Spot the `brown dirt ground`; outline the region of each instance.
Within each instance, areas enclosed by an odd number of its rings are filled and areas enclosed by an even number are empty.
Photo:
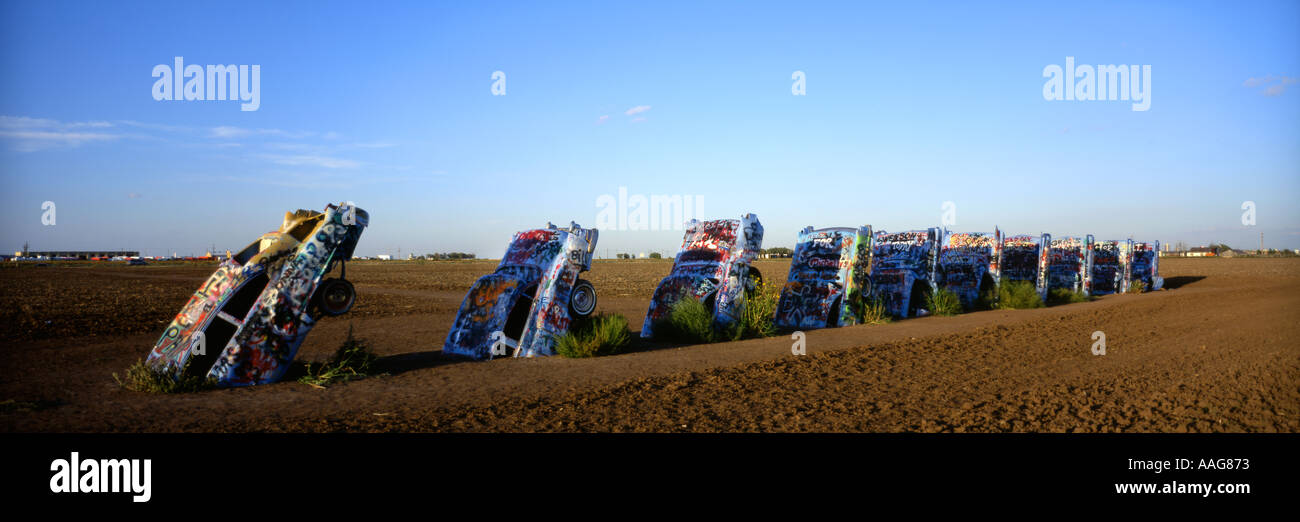
[[[1300,259],[1162,259],[1170,290],[1140,295],[1107,296],[1091,302],[1033,310],[981,312],[807,332],[807,356],[792,356],[789,336],[696,346],[639,343],[633,353],[594,359],[546,358],[467,362],[444,359],[439,349],[468,285],[495,265],[490,261],[351,263],[347,273],[359,291],[358,306],[346,317],[324,320],[304,343],[298,361],[325,361],[351,327],[380,357],[381,375],[319,389],[292,381],[251,388],[155,396],[121,389],[112,377],[145,355],[166,324],[214,267],[199,265],[129,267],[107,264],[0,268],[0,432],[352,431],[801,431],[1298,432],[1300,421]],[[586,277],[598,287],[601,311],[625,314],[638,330],[653,286],[668,270],[670,261],[598,261]],[[764,260],[758,265],[769,280],[781,284],[789,262]],[[1107,354],[1096,357],[1090,352],[1094,330],[1106,333]]]

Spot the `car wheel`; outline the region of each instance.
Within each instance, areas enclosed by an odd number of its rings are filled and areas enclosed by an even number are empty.
[[[597,303],[597,298],[594,286],[589,282],[582,279],[578,279],[572,290],[569,302],[570,313],[576,318],[588,317],[595,311]]]
[[[337,316],[349,312],[354,305],[356,296],[355,289],[349,281],[343,279],[329,278],[321,282],[316,292],[316,304],[326,315]]]

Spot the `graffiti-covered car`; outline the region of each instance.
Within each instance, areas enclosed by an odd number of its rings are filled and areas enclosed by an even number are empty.
[[[565,230],[548,223],[546,228],[522,231],[515,234],[495,271],[478,279],[470,289],[461,305],[442,349],[445,354],[480,360],[505,355],[524,357],[553,355],[557,338],[567,332],[573,319],[590,316],[596,308],[597,299],[594,285],[577,276],[589,269],[598,238],[597,229],[583,229],[574,222]]]
[[[761,279],[761,273],[751,265],[761,249],[763,229],[756,215],[747,214],[741,218],[706,221],[691,220],[687,223],[684,237],[669,274],[656,287],[640,334],[644,339],[653,337],[653,323],[666,319],[674,304],[685,297],[697,299],[713,310],[716,323],[723,326],[733,324],[743,311],[745,291],[753,288]]]
[[[302,341],[321,317],[346,314],[355,303],[355,289],[345,278],[345,262],[351,258],[362,231],[368,224],[368,213],[349,203],[327,206],[323,212],[300,210],[286,213],[280,229],[268,233],[224,261],[175,317],[149,354],[146,363],[176,378],[187,372],[206,375],[220,386],[243,386],[278,381],[292,361]],[[337,265],[340,269],[340,278],[323,278]]]
[[[1091,275],[1090,279],[1091,283],[1090,295],[1104,295],[1124,291],[1127,279],[1123,252],[1125,245],[1129,241],[1105,240],[1098,240],[1093,244],[1092,259],[1090,265]]]
[[[1081,238],[1077,237],[1064,237],[1051,240],[1048,264],[1048,290],[1065,289],[1087,295],[1092,291],[1092,272],[1091,268],[1094,242],[1093,235],[1087,235]]]
[[[775,318],[776,327],[794,329],[813,329],[857,324],[857,316],[853,311],[852,303],[862,301],[871,292],[871,247],[873,238],[871,226],[813,229],[810,225],[800,232],[793,254],[787,282],[782,289]]]
[[[997,267],[1002,245],[1002,236],[1000,230],[995,227],[994,233],[951,233],[945,232],[940,249],[936,282],[938,287],[955,293],[964,307],[971,308],[980,300],[981,294],[996,290],[997,280]]]
[[[1128,240],[1123,245],[1121,252],[1125,270],[1124,283],[1121,291],[1128,292],[1134,282],[1141,282],[1145,290],[1159,290],[1163,288],[1163,279],[1158,272],[1160,242],[1147,243]]]
[[[1001,250],[994,269],[993,269],[998,286],[1017,281],[1026,281],[1034,286],[1041,300],[1046,300],[1048,277],[1048,253],[1051,243],[1050,234],[1035,235],[1021,235],[1003,236]]]
[[[936,290],[935,284],[939,248],[942,243],[944,231],[940,227],[895,233],[877,232],[873,244],[873,261],[872,278],[873,294],[881,300],[890,314],[900,317],[913,317],[923,310],[928,295]]]

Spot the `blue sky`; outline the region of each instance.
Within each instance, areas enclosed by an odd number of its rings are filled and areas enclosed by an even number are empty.
[[[937,226],[946,200],[956,205],[956,230],[1075,235],[1253,246],[1300,248],[1300,35],[1300,3],[1286,2],[1094,2],[1083,8],[1052,4],[718,2],[372,3],[4,3],[0,10],[0,229],[0,249],[131,249],[154,255],[241,247],[278,224],[283,211],[351,199],[372,214],[357,254],[464,251],[497,258],[516,230],[572,221],[594,225],[599,195],[702,195],[705,218],[724,218],[754,211],[766,226],[765,246],[791,246],[801,227],[872,225],[887,231]],[[188,64],[260,65],[260,109],[245,112],[233,101],[155,101],[151,71],[178,56]],[[1126,101],[1051,101],[1043,99],[1044,67],[1064,64],[1068,55],[1078,64],[1151,65],[1150,110],[1138,112]],[[602,230],[599,253],[675,251],[681,232]],[[56,202],[57,225],[42,226],[42,202]],[[1243,201],[1256,204],[1256,226],[1241,225]],[[492,95],[493,71],[506,73],[506,95]],[[793,71],[805,72],[806,95],[791,94]]]

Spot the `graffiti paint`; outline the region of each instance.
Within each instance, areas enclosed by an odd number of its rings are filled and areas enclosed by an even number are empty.
[[[174,318],[148,356],[147,363],[178,378],[192,359],[191,345],[200,334],[219,345],[206,347],[220,354],[210,366],[195,370],[217,380],[218,385],[233,386],[270,382],[278,379],[315,321],[307,312],[309,301],[320,278],[333,262],[348,259],[369,219],[366,212],[346,204],[328,206],[323,213],[302,210],[287,214],[280,230],[263,235],[239,253],[224,261]],[[257,370],[256,378],[240,372],[247,360],[252,360]],[[354,225],[341,225],[342,216],[353,211]]]
[[[500,331],[519,347],[516,355],[525,357],[553,355],[557,338],[567,332],[572,320],[568,304],[580,273],[589,270],[598,235],[596,229],[583,229],[575,223],[565,230],[549,224],[547,228],[523,231],[515,234],[495,272],[479,278],[467,293],[443,347],[444,353],[479,360],[492,358],[493,333]]]
[[[276,382],[288,368],[301,344],[316,322],[309,303],[322,278],[337,262],[346,261],[342,254],[353,250],[361,232],[368,223],[368,213],[344,204],[326,207],[325,213],[311,216],[319,221],[292,255],[286,260],[243,320],[237,332],[227,343],[207,375],[223,386],[243,386]],[[344,216],[351,216],[352,224],[344,224]]]
[[[922,303],[913,302],[912,297],[918,284],[927,286],[929,291],[937,290],[935,284],[939,247],[943,240],[944,231],[940,227],[895,233],[877,232],[872,246],[873,252],[872,289],[873,295],[881,300],[891,315],[905,318],[913,315]]]
[[[996,274],[999,266],[997,254],[1000,250],[1001,234],[996,228],[994,233],[945,233],[939,255],[939,267],[937,271],[937,286],[953,292],[957,295],[963,306],[970,308],[976,303],[982,290],[996,285]]]
[[[1091,293],[1092,273],[1091,268],[1094,245],[1094,239],[1090,234],[1082,238],[1074,237],[1065,237],[1051,240],[1051,244],[1048,257],[1048,290],[1062,288],[1087,294]]]
[[[821,229],[805,228],[798,236],[786,285],[782,289],[775,317],[777,327],[795,329],[812,329],[856,324],[857,318],[849,305],[850,296],[870,295],[872,260],[871,253],[872,233],[870,225],[857,228],[829,228]]]
[[[656,287],[640,335],[645,338],[653,337],[653,324],[666,318],[674,303],[688,297],[698,299],[713,307],[715,320],[722,325],[732,324],[743,311],[746,279],[758,273],[751,265],[761,249],[763,229],[755,214],[747,214],[740,219],[704,221],[692,220],[686,224],[686,231],[670,272]]]

